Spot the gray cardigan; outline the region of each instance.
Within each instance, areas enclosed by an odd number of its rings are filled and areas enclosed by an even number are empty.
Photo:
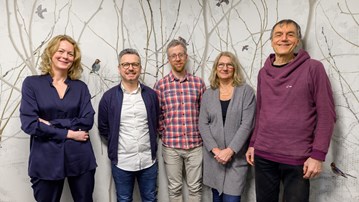
[[[227,110],[225,126],[223,126],[221,105],[219,98],[219,89],[210,89],[206,90],[202,98],[199,121],[199,128],[203,141],[204,146],[203,155],[203,183],[208,186],[217,190],[220,194],[223,193],[231,195],[241,195],[244,189],[248,167],[245,157],[245,153],[247,149],[249,138],[254,126],[255,106],[256,103],[253,89],[249,85],[245,84],[235,88]],[[217,147],[221,149],[230,147],[235,153],[230,162],[225,165],[218,163],[214,158],[211,150]]]

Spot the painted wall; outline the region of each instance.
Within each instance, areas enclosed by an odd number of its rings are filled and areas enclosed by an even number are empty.
[[[267,56],[272,52],[269,39],[269,33],[274,23],[283,18],[292,18],[302,26],[304,38],[304,47],[314,58],[323,62],[331,81],[336,103],[337,122],[322,176],[311,181],[311,202],[359,201],[359,188],[358,179],[335,176],[331,171],[329,165],[333,161],[343,170],[359,178],[359,45],[359,0],[232,0],[220,2],[216,0],[69,0],[0,0],[0,196],[0,202],[16,202],[33,201],[31,185],[27,173],[27,162],[29,151],[29,136],[20,130],[19,112],[20,92],[22,82],[27,75],[39,74],[38,67],[42,50],[50,38],[58,34],[68,34],[79,42],[82,51],[84,71],[82,78],[90,88],[93,106],[97,110],[99,99],[106,90],[119,83],[117,68],[117,55],[124,48],[130,47],[138,49],[142,57],[143,72],[141,79],[150,86],[170,71],[165,54],[165,48],[170,40],[179,36],[187,40],[190,59],[187,70],[204,78],[207,84],[209,74],[214,58],[220,51],[227,50],[235,52],[243,66],[247,82],[255,88],[257,74]],[[100,139],[95,125],[90,132],[98,164],[94,197],[95,201],[115,201],[114,185],[111,179],[110,170],[106,147]],[[159,201],[167,201],[167,185],[160,152],[159,155],[160,166],[159,183]],[[252,171],[248,177],[248,188],[243,196],[245,201],[255,201]],[[96,73],[90,74],[91,66],[97,57],[101,62],[101,69]],[[61,201],[72,201],[66,186]],[[205,188],[203,201],[210,201],[210,192]],[[137,193],[134,201],[139,201]]]

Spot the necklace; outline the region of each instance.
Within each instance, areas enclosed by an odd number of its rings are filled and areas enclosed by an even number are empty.
[[[231,98],[232,96],[234,87],[233,86],[230,86],[226,87],[221,87],[219,88],[220,96],[220,100],[227,100]]]

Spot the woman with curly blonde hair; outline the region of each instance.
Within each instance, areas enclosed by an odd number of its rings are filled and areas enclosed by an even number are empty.
[[[30,148],[29,167],[28,171],[30,176],[35,200],[39,202],[59,202],[60,200],[65,179],[68,181],[72,196],[75,202],[91,202],[94,185],[94,176],[97,165],[89,137],[89,130],[92,128],[94,120],[94,111],[91,102],[91,97],[86,84],[82,81],[78,80],[82,72],[81,61],[81,53],[77,43],[70,37],[66,35],[58,35],[50,40],[42,55],[42,59],[40,67],[42,75],[30,76],[24,80],[22,88],[22,96],[20,109],[21,129],[30,136]]]
[[[59,35],[55,37],[48,43],[48,45],[45,49],[41,57],[42,60],[40,64],[40,69],[43,75],[44,74],[49,74],[53,77],[52,64],[52,57],[58,50],[59,45],[61,41],[66,41],[72,44],[74,49],[73,54],[74,58],[71,66],[68,70],[67,75],[73,80],[79,79],[81,76],[82,71],[83,73],[83,69],[81,65],[81,52],[77,43],[70,37],[66,35]]]

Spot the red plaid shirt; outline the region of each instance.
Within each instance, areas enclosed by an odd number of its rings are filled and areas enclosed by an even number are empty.
[[[162,141],[164,146],[172,148],[189,149],[197,147],[202,145],[202,139],[199,132],[198,125],[199,113],[202,96],[206,88],[205,84],[202,79],[187,73],[184,79],[180,80],[174,77],[171,71],[169,74],[155,84],[154,89],[157,93],[159,98],[161,111],[159,132],[162,136]]]

